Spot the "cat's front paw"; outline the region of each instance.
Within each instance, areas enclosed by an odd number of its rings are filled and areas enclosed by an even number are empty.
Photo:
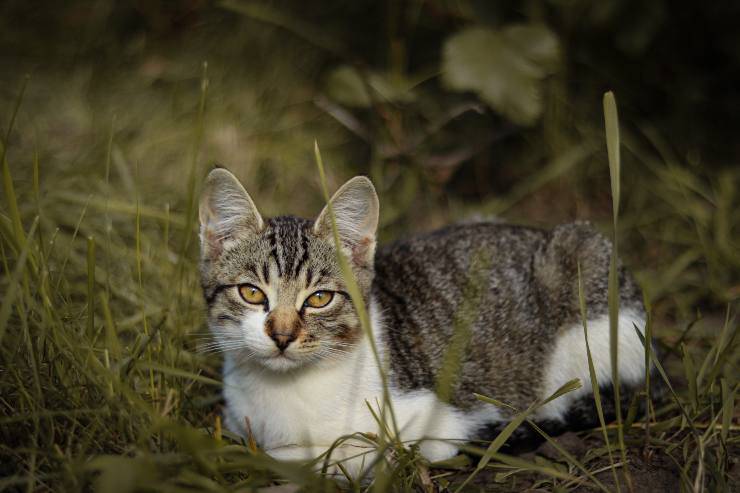
[[[286,446],[274,448],[266,451],[270,456],[279,461],[304,463],[315,462],[313,469],[316,473],[324,471],[327,475],[340,479],[348,479],[357,480],[365,476],[369,469],[375,462],[375,453],[373,448],[361,445],[344,444],[336,447],[329,452],[328,448],[313,446]]]
[[[278,461],[307,463],[319,456],[323,452],[313,447],[307,446],[289,445],[266,450],[267,454]]]
[[[438,440],[425,440],[419,444],[419,450],[422,456],[432,463],[449,459],[457,455],[459,449],[457,444]]]
[[[331,476],[341,479],[346,479],[359,480],[360,478],[367,477],[369,470],[374,464],[377,456],[374,447],[363,445],[355,445],[346,443],[342,445],[334,448],[331,452],[324,456],[320,462],[318,469],[326,468],[326,473]]]

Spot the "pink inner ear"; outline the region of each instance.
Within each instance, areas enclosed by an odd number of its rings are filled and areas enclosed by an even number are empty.
[[[207,251],[202,253],[210,257],[217,257],[221,254],[222,250],[222,245],[223,241],[215,234],[214,228],[207,227],[204,232],[205,238],[205,243],[207,246]]]
[[[360,265],[365,265],[372,260],[368,258],[368,254],[373,242],[372,238],[366,237],[355,243],[352,247],[352,260],[355,264]]]

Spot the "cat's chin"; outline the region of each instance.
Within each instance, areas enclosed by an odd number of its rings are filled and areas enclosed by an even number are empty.
[[[277,372],[287,372],[298,368],[304,365],[302,361],[288,357],[284,355],[277,356],[273,356],[261,359],[259,364],[270,370]]]

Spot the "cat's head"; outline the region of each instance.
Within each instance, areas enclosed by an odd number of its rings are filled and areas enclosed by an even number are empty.
[[[362,338],[362,329],[340,269],[329,208],[325,207],[315,221],[289,216],[263,219],[249,195],[234,175],[224,169],[218,168],[211,171],[206,180],[200,203],[201,279],[208,308],[209,326],[213,332],[218,350],[227,351],[239,360],[252,362],[274,371],[287,371],[307,365],[335,361],[352,351]],[[330,201],[342,250],[350,264],[363,296],[367,302],[373,275],[373,263],[379,207],[377,195],[371,182],[366,177],[356,177],[343,184]]]

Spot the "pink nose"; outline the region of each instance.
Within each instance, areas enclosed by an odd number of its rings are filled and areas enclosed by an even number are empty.
[[[275,343],[275,344],[281,352],[285,351],[290,344],[296,339],[296,334],[293,332],[288,334],[275,332],[270,333],[271,338]]]

